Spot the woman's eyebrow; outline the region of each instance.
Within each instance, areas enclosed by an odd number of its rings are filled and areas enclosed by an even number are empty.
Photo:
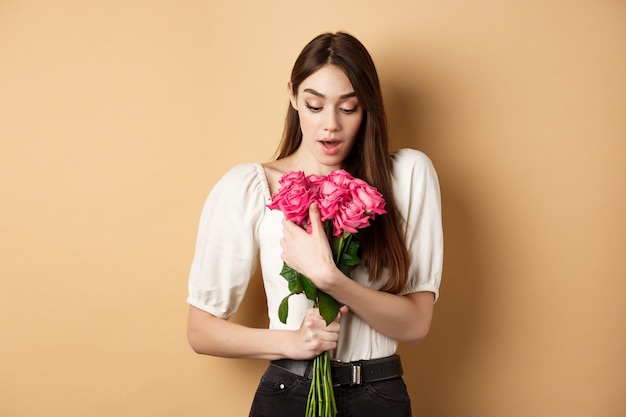
[[[326,98],[325,95],[315,90],[310,88],[307,88],[302,91],[305,92],[312,94],[321,98]],[[356,92],[352,92],[340,96],[339,98],[342,99],[350,98],[356,96]]]

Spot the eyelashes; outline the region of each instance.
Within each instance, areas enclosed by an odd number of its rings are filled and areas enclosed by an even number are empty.
[[[316,113],[322,110],[322,107],[317,107],[313,106],[308,103],[305,102],[305,104],[306,108],[315,113]]]
[[[320,112],[323,108],[324,107],[320,107],[314,106],[306,102],[305,103],[306,108],[310,110],[311,112],[316,113]],[[341,111],[345,114],[350,114],[354,113],[358,110],[359,106],[356,106],[352,108],[340,108]]]

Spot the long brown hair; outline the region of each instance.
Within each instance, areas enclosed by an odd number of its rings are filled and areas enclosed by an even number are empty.
[[[306,45],[295,62],[291,76],[291,85],[295,96],[300,85],[309,76],[326,64],[332,64],[343,70],[354,88],[356,95],[363,110],[363,119],[355,145],[343,163],[342,167],[356,177],[363,179],[377,188],[385,197],[387,214],[380,216],[373,220],[370,227],[363,229],[358,233],[361,244],[361,257],[370,274],[370,282],[382,280],[384,268],[387,267],[389,272],[386,281],[382,283],[381,290],[393,293],[400,293],[404,288],[408,279],[409,257],[404,238],[402,219],[396,207],[391,178],[391,159],[389,154],[387,124],[378,76],[372,58],[361,42],[347,33],[339,32],[321,34]],[[302,136],[298,112],[291,106],[288,107],[283,137],[279,146],[277,159],[288,156],[295,152],[301,144]]]

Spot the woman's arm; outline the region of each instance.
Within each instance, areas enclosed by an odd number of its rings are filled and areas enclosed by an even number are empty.
[[[279,330],[251,328],[219,318],[195,307],[190,306],[188,317],[188,340],[195,353],[232,358],[252,358],[273,360],[282,358],[301,359],[311,359],[323,352],[336,348],[340,326],[339,322],[340,316],[328,327],[317,309],[309,309],[306,314],[301,327],[297,330]],[[344,314],[347,309],[341,310]]]
[[[434,306],[434,295],[430,292],[417,292],[404,295],[398,295],[386,293],[368,288],[352,280],[337,270],[337,277],[330,279],[324,291],[349,307],[351,312],[357,315],[377,331],[395,340],[410,344],[416,344],[426,337],[429,331],[432,319]]]
[[[286,263],[309,278],[316,286],[349,307],[351,312],[357,315],[377,331],[393,339],[407,343],[414,344],[422,340],[429,331],[433,313],[434,297],[433,292],[416,292],[401,296],[378,291],[366,287],[345,276],[336,266],[320,219],[318,207],[314,203],[309,210],[312,224],[312,231],[310,235],[292,222],[283,221],[284,237],[281,241],[283,252],[282,257]]]

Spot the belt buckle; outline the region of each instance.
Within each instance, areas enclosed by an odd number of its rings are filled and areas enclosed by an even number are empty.
[[[362,382],[361,363],[359,362],[352,362],[350,363],[351,367],[351,379],[350,386],[362,385]]]

